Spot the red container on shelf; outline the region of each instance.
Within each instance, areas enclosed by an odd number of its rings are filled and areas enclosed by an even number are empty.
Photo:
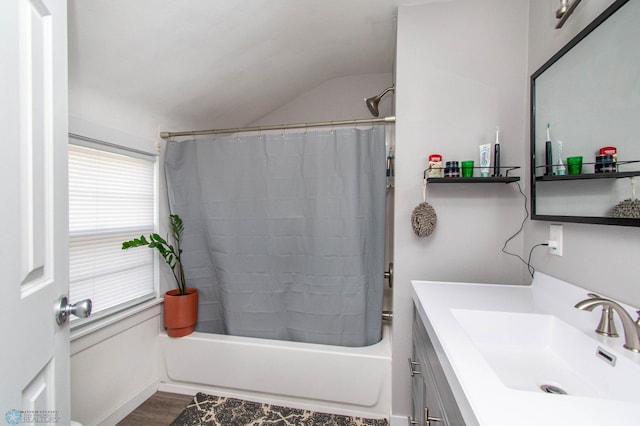
[[[431,154],[428,158],[429,163],[427,172],[429,177],[433,177],[438,178],[443,177],[444,172],[443,167],[442,159],[442,155],[438,154]]]
[[[608,147],[604,147],[600,148],[599,153],[601,155],[609,155],[613,156],[613,161],[616,162],[617,160],[617,148],[613,146],[606,146]]]

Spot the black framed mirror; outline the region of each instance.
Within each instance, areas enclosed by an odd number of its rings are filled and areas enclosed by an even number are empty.
[[[640,189],[640,1],[617,0],[531,76],[531,201],[532,219],[540,220],[633,226],[640,226],[640,201],[635,200],[635,180]],[[581,167],[567,165],[568,157],[582,157]]]

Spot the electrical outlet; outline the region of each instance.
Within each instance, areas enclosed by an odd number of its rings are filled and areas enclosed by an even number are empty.
[[[549,245],[548,250],[550,254],[561,256],[563,255],[563,238],[562,225],[550,224]]]

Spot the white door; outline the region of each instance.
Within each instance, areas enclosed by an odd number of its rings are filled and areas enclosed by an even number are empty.
[[[0,5],[0,162],[0,307],[0,327],[2,342],[0,353],[0,420],[1,424],[31,423],[70,424],[69,362],[69,325],[58,326],[54,317],[54,306],[59,297],[68,292],[67,201],[67,82],[66,0],[1,0]]]

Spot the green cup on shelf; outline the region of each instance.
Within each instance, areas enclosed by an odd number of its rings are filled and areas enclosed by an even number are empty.
[[[462,173],[462,177],[473,177],[474,169],[474,163],[473,159],[468,161],[462,161],[461,164]]]
[[[566,159],[568,174],[572,175],[581,174],[582,172],[582,165],[583,157],[581,156],[576,156],[572,157],[569,157]]]

